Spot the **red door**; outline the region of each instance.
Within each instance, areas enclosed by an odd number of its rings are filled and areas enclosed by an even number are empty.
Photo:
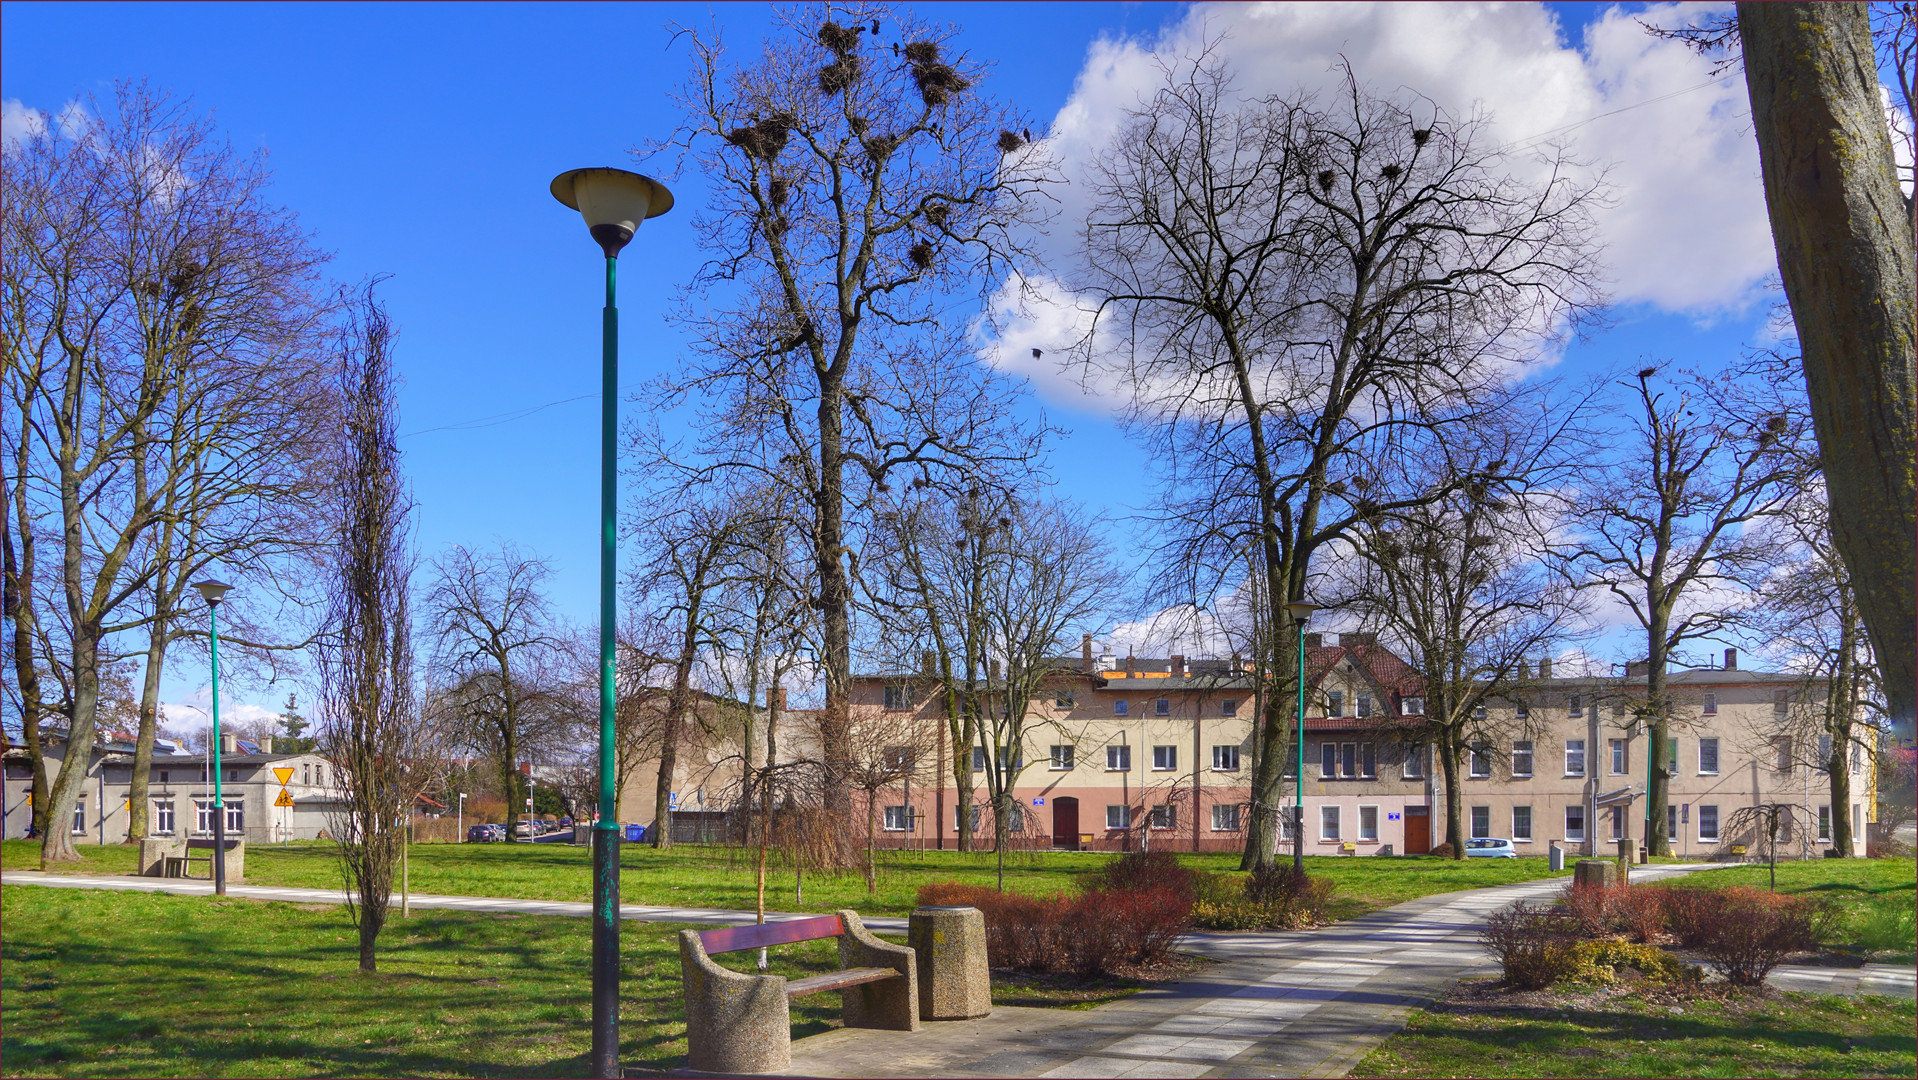
[[[1431,848],[1430,815],[1428,806],[1407,806],[1404,811],[1405,854],[1428,854]]]
[[[1073,797],[1061,797],[1053,800],[1053,847],[1076,851],[1079,846],[1079,801]]]

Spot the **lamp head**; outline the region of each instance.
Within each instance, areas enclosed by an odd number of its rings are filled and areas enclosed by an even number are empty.
[[[223,599],[225,594],[233,587],[229,584],[213,579],[209,579],[197,583],[193,586],[201,595],[210,607],[216,607]]]
[[[1296,623],[1305,623],[1314,612],[1319,609],[1318,605],[1300,600],[1287,603],[1284,607]]]
[[[549,188],[555,198],[568,207],[579,211],[608,258],[616,258],[644,220],[665,214],[673,205],[673,196],[663,184],[649,177],[621,169],[598,167],[569,170],[555,177]]]

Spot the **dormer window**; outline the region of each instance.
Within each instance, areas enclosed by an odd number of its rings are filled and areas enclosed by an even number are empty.
[[[1406,697],[1402,699],[1401,710],[1403,715],[1412,716],[1423,716],[1425,711],[1425,704],[1422,697]]]

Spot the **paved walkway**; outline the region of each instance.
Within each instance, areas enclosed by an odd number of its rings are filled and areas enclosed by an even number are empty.
[[[927,1024],[917,1034],[840,1028],[795,1043],[792,1075],[820,1077],[1341,1077],[1377,1044],[1402,1028],[1411,1009],[1432,1001],[1457,978],[1497,971],[1476,938],[1485,915],[1519,899],[1546,899],[1566,884],[1555,879],[1423,898],[1317,930],[1281,933],[1188,935],[1181,947],[1218,959],[1196,977],[1087,1011],[999,1007],[983,1022]],[[1871,965],[1853,970],[1800,965],[1775,970],[1771,981],[1784,990],[1914,997],[1914,969]],[[6,871],[0,883],[210,896],[208,882]],[[410,902],[418,908],[589,917],[586,903],[414,894]],[[625,905],[621,916],[636,920],[735,925],[752,917],[748,912]],[[339,890],[232,885],[228,896],[305,903],[343,903],[347,894]],[[1710,868],[1716,863],[1635,867],[1633,880],[1654,880]],[[864,922],[878,931],[905,932],[906,919],[874,917]],[[768,913],[769,922],[803,917],[808,914]]]

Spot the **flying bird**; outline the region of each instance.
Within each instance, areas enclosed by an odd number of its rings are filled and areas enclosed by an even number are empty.
[[[1032,356],[1035,360],[1040,359],[1043,354],[1043,349],[1035,347],[1031,349]]]

